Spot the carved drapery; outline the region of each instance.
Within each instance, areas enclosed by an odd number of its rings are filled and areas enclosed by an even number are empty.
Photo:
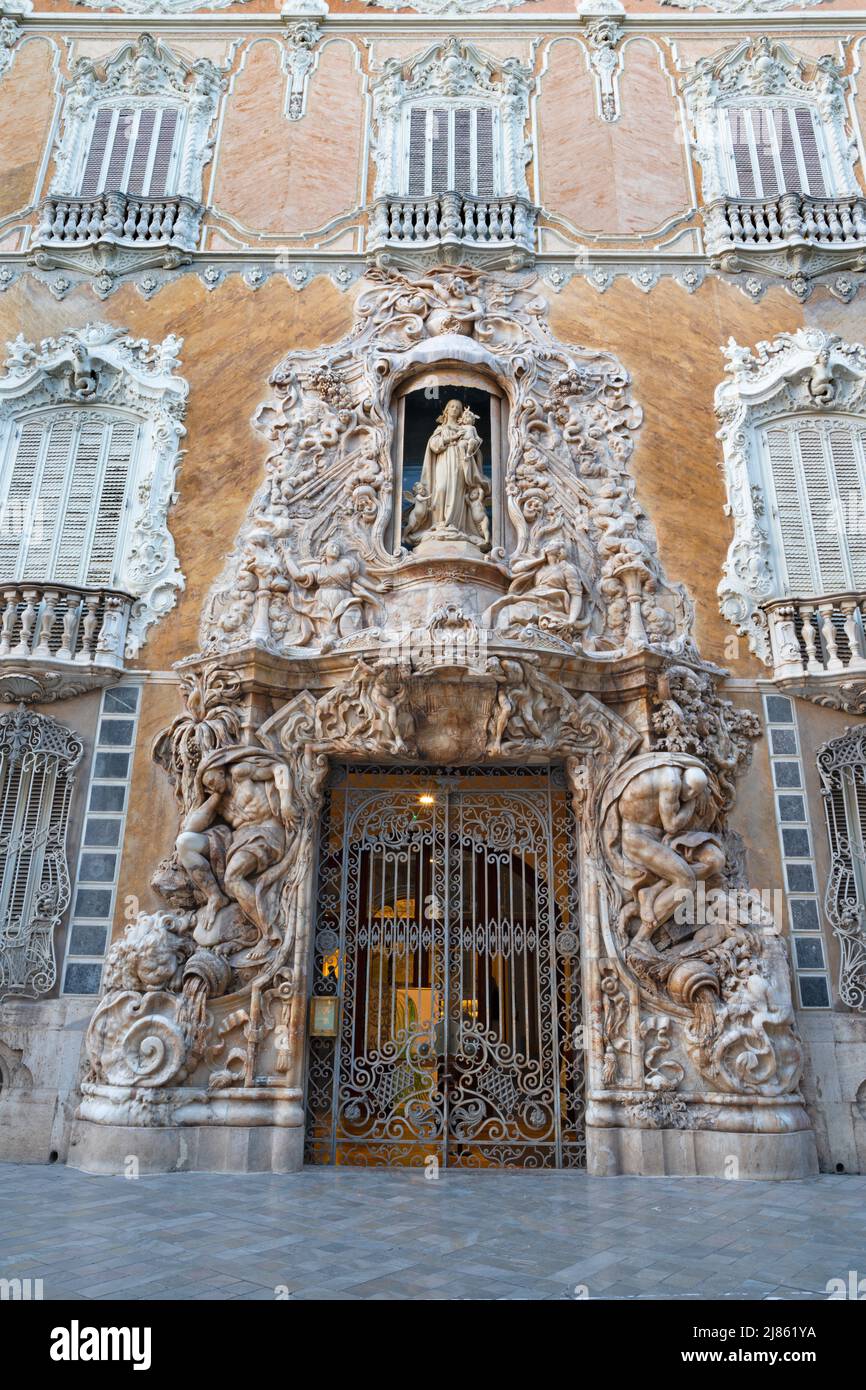
[[[168,512],[174,498],[188,386],[176,373],[182,341],[171,334],[159,344],[131,337],[122,330],[103,323],[93,323],[32,345],[21,336],[7,346],[5,373],[0,379],[0,460],[6,463],[17,420],[25,413],[65,406],[120,412],[139,420],[143,433],[134,457],[135,473],[127,485],[130,508],[116,552],[116,587],[134,597],[126,633],[126,655],[136,655],[151,624],[175,604],[177,591],[185,585],[168,524]],[[20,577],[43,581],[44,575]]]

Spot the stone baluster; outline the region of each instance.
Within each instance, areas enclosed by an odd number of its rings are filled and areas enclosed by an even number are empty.
[[[75,647],[81,601],[78,594],[70,592],[65,595],[66,610],[63,619],[63,629],[61,643],[57,653],[58,658],[65,661],[73,661],[75,657]]]
[[[818,605],[818,612],[820,619],[824,658],[824,667],[827,672],[836,673],[844,671],[844,664],[838,654],[838,642],[836,628],[833,620],[834,606],[832,600]]]
[[[840,601],[844,630],[850,651],[849,669],[866,663],[863,639],[862,616],[859,603],[855,598],[847,598]]]
[[[820,209],[810,199],[804,199],[802,206],[802,233],[805,238],[814,239],[820,237],[822,228]]]
[[[500,234],[503,240],[513,240],[512,204],[507,199],[499,203],[501,222]]]
[[[12,588],[3,591],[4,603],[4,608],[0,633],[0,658],[9,655],[12,645],[12,639],[17,618],[19,596],[17,588]]]
[[[824,204],[825,217],[828,237],[834,241],[840,239],[842,235],[842,225],[838,215],[838,209],[834,203]]]
[[[815,610],[814,604],[800,604],[800,610],[803,620],[802,637],[807,653],[807,673],[812,674],[820,674],[823,670],[822,662],[818,659],[817,646],[817,630],[812,621]]]
[[[756,231],[754,218],[751,210],[748,206],[744,205],[739,208],[742,231],[742,239],[747,242],[753,242],[756,238]]]
[[[31,656],[33,634],[37,616],[38,590],[32,589],[23,589],[23,596],[25,605],[21,614],[19,640],[11,654],[16,657],[27,657]]]
[[[143,242],[147,240],[150,222],[148,209],[146,203],[142,201],[138,205],[138,211],[136,227],[134,238],[136,241]]]
[[[782,229],[778,214],[778,207],[776,201],[771,201],[766,206],[766,217],[769,240],[776,240],[781,239],[782,233]]]
[[[164,204],[161,231],[162,240],[170,240],[173,234],[177,209],[177,204],[170,201]]]
[[[440,234],[442,239],[457,240],[460,236],[461,229],[460,198],[452,193],[445,193],[441,200],[442,210]]]
[[[85,594],[83,608],[83,615],[81,629],[81,649],[76,660],[84,664],[92,663],[96,634],[99,620],[98,613],[100,594]]]
[[[426,210],[426,223],[425,230],[427,240],[437,240],[439,236],[440,222],[440,207],[438,198],[433,198],[427,203]]]
[[[836,204],[837,215],[840,221],[842,237],[846,241],[853,239],[855,235],[850,206],[845,200]]]
[[[38,633],[38,640],[33,652],[34,657],[43,658],[50,658],[52,654],[50,643],[55,623],[57,604],[59,600],[59,591],[53,590],[46,590],[43,595]]]
[[[138,207],[136,203],[131,199],[126,199],[125,218],[123,225],[123,236],[129,240],[134,240],[136,234]]]
[[[35,235],[36,243],[53,239],[55,223],[55,205],[53,201],[46,200],[41,209]]]
[[[851,210],[855,233],[858,239],[866,239],[866,204],[858,198],[853,201]]]

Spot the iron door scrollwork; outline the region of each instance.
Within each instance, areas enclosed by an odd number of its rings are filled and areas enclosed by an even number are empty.
[[[557,769],[337,769],[327,794],[322,832],[312,991],[339,998],[338,1036],[310,1038],[307,1075],[307,1161],[365,1164],[421,1164],[433,1158],[444,1166],[583,1166],[583,1067],[575,846],[567,793]]]

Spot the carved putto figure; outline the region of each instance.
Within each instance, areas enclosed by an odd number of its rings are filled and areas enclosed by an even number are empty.
[[[484,474],[481,453],[482,442],[474,423],[478,417],[457,399],[451,399],[447,403],[427,444],[420,481],[414,490],[414,506],[405,530],[405,538],[416,544],[425,541],[456,541],[473,543],[481,549],[489,546],[490,533],[486,510],[490,489]]]

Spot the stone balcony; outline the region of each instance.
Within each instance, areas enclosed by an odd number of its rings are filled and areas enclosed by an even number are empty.
[[[199,241],[203,209],[198,203],[181,196],[154,198],[115,193],[106,193],[88,198],[49,197],[42,202],[31,249],[31,259],[42,268],[88,268],[120,262],[141,268],[154,267],[172,268],[188,262]]]
[[[366,251],[376,262],[409,268],[440,262],[448,264],[469,263],[493,269],[519,268],[531,262],[535,256],[537,208],[524,198],[514,196],[486,199],[449,192],[440,195],[418,198],[381,197],[372,205]]]
[[[0,701],[48,701],[69,696],[112,683],[123,671],[126,633],[133,600],[129,595],[114,590],[22,581],[0,585]]]
[[[821,199],[794,193],[770,199],[718,199],[707,205],[705,212],[708,248],[714,267],[734,273],[745,270],[769,271],[789,278],[797,274],[812,275],[823,271],[866,268],[866,197],[858,195],[829,199]]]
[[[851,591],[806,599],[785,598],[769,601],[761,605],[768,621],[775,681],[825,705],[857,712],[866,695],[866,592]]]

